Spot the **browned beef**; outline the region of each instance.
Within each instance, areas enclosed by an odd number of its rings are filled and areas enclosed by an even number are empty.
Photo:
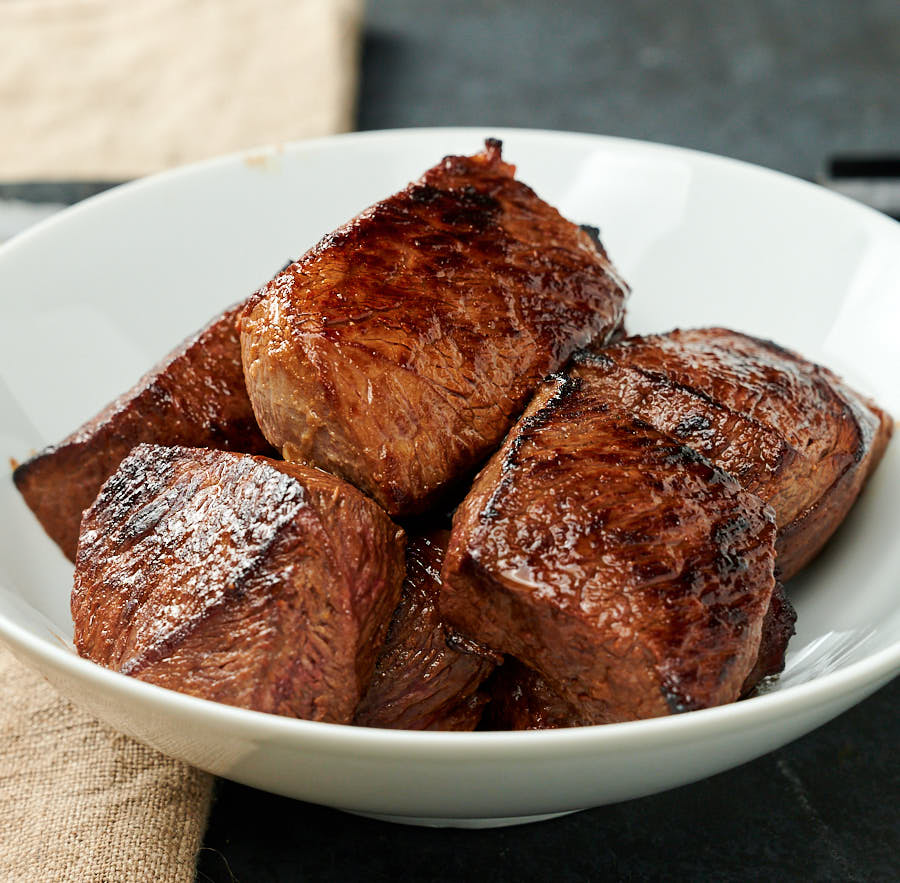
[[[319,470],[259,457],[210,450],[140,445],[121,463],[84,516],[78,549],[72,603],[75,647],[82,656],[136,678],[196,696],[256,710],[331,722],[348,723],[373,672],[377,655],[399,597],[404,571],[404,535],[377,505],[349,485]]]
[[[484,688],[490,694],[490,701],[484,712],[481,724],[481,729],[504,730],[552,729],[590,724],[590,720],[583,720],[571,703],[565,700],[541,675],[512,657],[506,657],[503,663],[490,678]]]
[[[588,722],[600,723],[658,716],[734,701],[758,658],[764,616],[773,590],[775,524],[772,509],[703,457],[610,402],[600,371],[587,363],[546,381],[456,513],[442,580],[441,611],[451,626],[499,651],[513,655],[533,669]]]
[[[764,678],[778,674],[783,671],[785,664],[785,655],[789,641],[795,633],[796,613],[781,584],[776,582],[764,620],[760,647],[756,663],[742,686],[741,696],[749,696]]]
[[[593,358],[595,382],[609,401],[618,403],[658,429],[678,437],[737,478],[743,486],[773,505],[779,527],[777,568],[780,579],[788,579],[819,551],[846,515],[881,456],[891,434],[891,419],[871,402],[850,389],[830,371],[772,343],[719,327],[630,338],[607,348]]]
[[[216,448],[251,453],[273,452],[256,425],[243,380],[239,342],[235,325],[238,308],[231,308],[183,344],[139,380],[135,386],[60,443],[46,449],[14,470],[14,482],[46,531],[70,559],[74,560],[82,512],[93,502],[101,486],[135,445],[143,442]]]
[[[407,548],[407,572],[400,602],[394,613],[388,635],[377,662],[375,674],[355,715],[354,723],[366,726],[406,729],[473,730],[478,723],[488,696],[479,689],[500,658],[475,642],[446,631],[438,610],[440,572],[449,535],[445,529],[410,538]]]
[[[313,463],[351,481],[395,515],[419,513],[430,507],[452,482],[474,469],[500,442],[542,377],[562,364],[574,349],[594,339],[604,343],[621,324],[626,289],[589,235],[570,222],[513,177],[515,168],[502,160],[499,142],[490,141],[481,155],[448,157],[403,191],[378,203],[326,238],[252,298],[241,319],[241,342],[248,389],[262,432],[286,459]]]
[[[491,698],[483,714],[481,728],[499,730],[548,729],[584,725],[587,721],[582,720],[575,708],[563,698],[536,672],[512,657],[507,657],[483,687]],[[781,585],[776,583],[763,621],[761,641],[756,663],[741,688],[741,697],[750,695],[764,678],[778,674],[783,670],[787,645],[794,632],[796,614]]]

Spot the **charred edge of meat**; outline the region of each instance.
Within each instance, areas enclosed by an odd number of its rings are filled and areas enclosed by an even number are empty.
[[[502,140],[492,137],[485,138],[485,152],[490,160],[495,160],[493,159],[500,160],[502,157]]]
[[[580,224],[579,227],[591,240],[602,257],[608,260],[609,256],[602,241],[600,229],[596,226],[584,224]]]
[[[854,402],[849,402],[841,392],[842,380],[834,375],[829,369],[808,360],[799,354],[767,338],[760,338],[738,332],[731,332],[757,344],[764,349],[768,349],[786,361],[804,368],[811,367],[816,385],[839,403],[844,417],[849,418],[854,427],[857,438],[857,443],[854,453],[854,464],[860,463],[868,453],[875,432],[859,419]],[[849,464],[842,474],[851,468]],[[804,375],[809,376],[805,371],[801,371]]]
[[[33,454],[29,459],[15,466],[12,473],[12,478],[14,483],[19,491],[24,494],[23,486],[27,481],[30,475],[36,467],[39,460],[46,456],[52,455],[56,451],[56,446],[52,446],[42,450],[38,453]]]
[[[502,664],[503,655],[498,653],[483,643],[467,637],[457,632],[446,624],[443,629],[445,642],[447,646],[460,653],[490,658],[498,665]]]
[[[704,391],[690,385],[678,382],[668,375],[639,366],[630,364],[627,366],[652,382],[684,392],[701,400],[717,410],[733,412],[722,403]],[[749,421],[754,419],[748,416]]]
[[[842,476],[852,468],[862,462],[869,453],[877,430],[864,419],[860,420],[859,406],[865,407],[864,402],[857,401],[851,402],[841,393],[842,386],[832,378],[822,376],[823,367],[815,365],[816,380],[826,388],[840,403],[843,416],[852,423],[857,442],[853,454],[853,463],[848,465],[842,472]],[[870,411],[876,422],[880,424],[880,418],[876,412]]]
[[[518,456],[522,448],[535,432],[546,425],[555,412],[567,398],[574,394],[581,387],[581,380],[563,372],[558,372],[548,376],[543,382],[556,382],[557,388],[547,401],[534,413],[520,422],[516,435],[502,459],[500,470],[500,479],[480,514],[481,520],[492,520],[500,516],[496,506],[500,497],[507,489],[513,478],[512,473],[518,464]]]
[[[857,444],[854,450],[854,465],[860,463],[868,453],[875,433],[865,423],[860,421],[855,402],[848,401],[841,393],[842,380],[834,375],[830,370],[767,338],[762,338],[723,328],[717,330],[740,337],[757,345],[762,349],[767,349],[783,360],[793,365],[798,366],[802,375],[815,383],[815,386],[829,398],[838,402],[843,416],[852,423],[857,439]],[[839,478],[851,467],[849,463]],[[806,368],[812,368],[811,373],[806,372]],[[864,401],[858,404],[865,406]],[[855,395],[851,389],[851,395]]]
[[[683,418],[672,430],[673,434],[680,438],[684,438],[696,432],[709,429],[712,425],[710,420],[702,414],[693,414]]]
[[[588,349],[581,349],[574,352],[571,357],[572,364],[577,365],[593,365],[607,370],[615,367],[616,363],[612,357],[606,353],[601,351],[595,351]]]
[[[738,486],[739,484],[736,479],[693,448],[687,445],[673,445],[666,449],[665,462],[669,465],[700,465],[706,467],[709,471],[707,479],[710,483],[726,485],[732,484]],[[644,428],[653,429],[658,432],[659,430],[649,424],[644,424]],[[643,423],[643,421],[636,421],[636,423]]]
[[[495,138],[486,138],[483,154],[477,154],[473,157],[455,154],[445,156],[440,165],[444,170],[451,174],[462,174],[466,172],[469,164],[472,160],[483,157],[485,162],[490,165],[501,164],[502,160],[502,141]]]
[[[770,683],[784,670],[786,650],[791,639],[796,633],[797,614],[781,583],[776,581],[769,607],[765,615],[758,658],[741,689],[740,699],[749,698],[760,693],[765,684]]]

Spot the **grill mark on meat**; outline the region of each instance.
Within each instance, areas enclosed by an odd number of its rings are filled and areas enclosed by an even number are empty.
[[[698,414],[688,416],[679,422],[673,430],[674,434],[680,438],[684,438],[693,434],[699,432],[709,429],[712,425],[709,419],[702,415]]]
[[[207,450],[140,445],[109,480],[84,518],[71,605],[78,653],[123,673],[199,696],[264,711],[349,723],[349,718],[374,667],[376,654],[401,588],[403,534],[374,503],[330,475],[298,465]]]
[[[781,437],[774,434],[770,427],[744,411],[735,409],[696,386],[676,379],[662,371],[650,370],[632,362],[616,361],[614,354],[627,353],[627,348],[636,341],[647,342],[664,338],[664,336],[650,336],[642,338],[630,338],[620,342],[621,346],[613,345],[606,352],[585,350],[579,352],[576,364],[593,364],[610,371],[617,370],[638,375],[658,388],[680,392],[698,400],[719,412],[750,423],[756,431],[772,438],[778,449],[774,457],[766,456],[766,466],[774,472],[784,467],[793,456],[797,456],[797,450]],[[669,430],[674,435],[695,441],[698,433],[710,428],[712,421],[700,414],[693,414]]]
[[[67,557],[74,561],[82,513],[93,502],[105,480],[113,474],[132,448],[142,442],[217,448],[256,454],[274,453],[258,429],[244,384],[239,341],[235,324],[241,306],[228,309],[149,370],[134,386],[59,443],[47,448],[14,470],[13,481],[50,537],[58,544]]]
[[[778,573],[785,580],[812,558],[835,530],[877,462],[890,436],[891,420],[875,406],[851,390],[832,373],[775,344],[719,327],[625,339],[596,354],[578,354],[572,365],[594,365],[607,373],[610,397],[620,399],[658,428],[680,437],[738,477],[744,486],[773,503],[778,520]]]
[[[273,545],[286,525],[294,519],[301,508],[310,509],[304,490],[288,475],[277,473],[277,484],[268,483],[267,489],[270,499],[280,501],[271,508],[276,517],[261,530],[254,530],[257,540],[237,561],[236,569],[227,574],[217,567],[201,575],[193,585],[203,599],[199,614],[185,621],[172,623],[170,628],[163,627],[143,651],[130,657],[119,669],[123,674],[134,675],[161,659],[207,620],[232,601],[243,596],[246,582],[263,568]],[[147,494],[141,486],[144,473],[143,460],[151,455],[154,459],[155,488],[161,489],[171,482],[174,468],[182,448],[155,448],[141,444],[104,486],[95,504],[95,509],[105,509],[107,518],[114,520],[124,519],[118,550],[124,552],[149,536],[172,511],[179,498],[194,499],[201,490],[201,475],[190,476],[186,486],[167,489],[131,517],[127,515],[134,497]],[[183,548],[182,533],[157,533],[157,544],[162,548]],[[138,599],[135,595],[125,609],[135,609]],[[122,498],[120,488],[134,488]],[[235,508],[234,515],[240,519],[242,514]]]
[[[442,608],[452,627],[529,665],[584,717],[595,723],[644,717],[734,700],[756,659],[764,616],[773,586],[774,517],[772,511],[709,460],[604,399],[599,367],[586,360],[573,364],[571,392],[546,407],[559,391],[560,377],[549,378],[455,514],[450,551],[444,566]]]
[[[555,384],[556,389],[539,410],[521,421],[521,431],[516,434],[503,457],[500,468],[501,478],[495,490],[486,503],[481,515],[482,519],[489,520],[496,519],[500,515],[496,504],[514,479],[514,472],[521,449],[533,436],[536,432],[550,420],[555,410],[561,407],[564,400],[578,389],[580,381],[563,372],[548,376],[547,380]]]

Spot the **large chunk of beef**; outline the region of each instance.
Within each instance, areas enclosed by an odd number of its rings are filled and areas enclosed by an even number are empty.
[[[348,723],[372,675],[377,655],[399,597],[404,571],[404,533],[369,499],[344,482],[318,470],[259,457],[210,450],[140,445],[123,461],[84,516],[78,549],[72,603],[75,646],[81,655],[117,671],[185,693],[251,709],[323,721]]]
[[[430,533],[411,537],[407,549],[407,573],[400,602],[394,613],[387,638],[379,656],[374,676],[356,713],[354,723],[367,726],[404,729],[473,730],[478,723],[488,696],[479,689],[500,659],[487,649],[446,629],[438,609],[440,574],[449,534],[447,530],[437,530]]]
[[[535,671],[588,722],[601,723],[651,717],[735,701],[758,658],[763,622],[774,586],[774,516],[770,507],[700,455],[610,402],[591,365],[575,365],[568,373],[548,379],[457,511],[443,572],[442,612],[451,626],[501,652],[512,654]]]
[[[542,377],[562,364],[574,349],[594,339],[604,343],[621,324],[626,288],[589,235],[570,222],[513,177],[515,168],[502,160],[499,142],[490,141],[481,155],[448,157],[404,190],[379,203],[327,237],[252,298],[241,319],[241,340],[247,385],[260,428],[287,460],[310,462],[342,476],[372,496],[393,515],[417,513],[428,509],[452,482],[476,467],[500,442]]]
[[[238,308],[229,309],[161,361],[129,390],[57,445],[51,446],[17,468],[13,475],[16,485],[50,537],[74,561],[82,513],[93,501],[102,485],[133,447],[142,442],[217,448],[249,453],[269,453],[273,451],[257,427],[244,383],[239,342],[235,324]]]
[[[777,572],[786,581],[819,551],[846,515],[881,456],[891,434],[891,420],[871,402],[853,391],[830,371],[768,341],[720,328],[705,328],[629,338],[607,348],[593,358],[595,382],[611,402],[617,402],[662,431],[676,436],[736,477],[744,487],[773,505],[778,525]]]

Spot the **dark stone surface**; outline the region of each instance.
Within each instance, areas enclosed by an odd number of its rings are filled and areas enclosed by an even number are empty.
[[[828,154],[845,151],[900,150],[900,7],[895,0],[818,0],[814,3],[774,0],[731,2],[643,0],[529,0],[520,3],[465,0],[439,4],[405,0],[370,0],[358,121],[359,128],[444,125],[502,125],[560,129],[626,136],[688,146],[743,159],[806,177],[816,177]]]
[[[0,200],[18,200],[35,203],[48,203],[73,204],[110,188],[121,182],[111,181],[54,181],[43,180],[39,181],[4,182],[0,184]]]

